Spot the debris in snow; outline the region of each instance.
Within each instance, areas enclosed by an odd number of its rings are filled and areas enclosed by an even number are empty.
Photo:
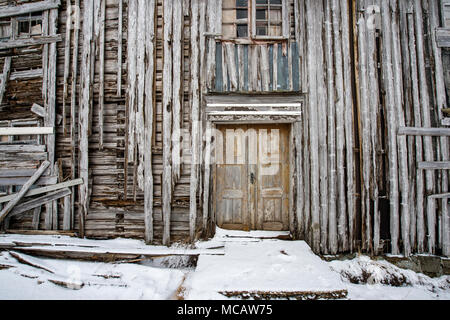
[[[383,260],[373,260],[366,256],[361,256],[352,260],[344,261],[334,261],[330,262],[330,265],[333,270],[340,273],[344,280],[354,284],[368,284],[372,285],[377,284],[382,284],[397,287],[418,285],[427,287],[433,292],[435,289],[450,290],[450,277],[446,276],[437,279],[433,279],[423,274],[417,273],[413,271],[399,268],[388,262]]]
[[[294,292],[278,292],[270,291],[236,292],[221,292],[219,293],[229,298],[237,298],[245,300],[251,299],[254,300],[275,300],[279,299],[296,300],[311,300],[328,299],[326,300],[342,299],[346,298],[348,293],[347,290],[337,290],[335,291],[326,291]]]

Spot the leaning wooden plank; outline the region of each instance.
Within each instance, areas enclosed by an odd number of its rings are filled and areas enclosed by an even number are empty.
[[[418,165],[418,169],[425,170],[450,170],[450,161],[436,161],[434,162],[419,162]]]
[[[2,222],[7,215],[14,207],[25,195],[33,184],[34,184],[50,165],[50,161],[45,161],[36,172],[27,182],[28,183],[24,184],[19,193],[17,193],[13,199],[4,207],[0,213],[0,223]]]
[[[66,188],[65,189],[56,191],[50,193],[32,200],[23,203],[18,205],[11,210],[10,212],[10,216],[14,216],[28,211],[46,204],[50,203],[61,198],[63,198],[71,194],[71,193],[70,189]]]
[[[3,71],[0,81],[1,79],[0,88],[0,105],[2,102],[3,98],[6,88],[6,87],[9,77],[11,65],[11,57],[6,57],[4,63]]]
[[[23,185],[28,181],[28,177],[9,177],[5,178],[0,178],[0,185],[3,186],[19,186]],[[55,176],[41,176],[35,183],[35,185],[51,185],[56,183],[57,181],[57,177]]]
[[[12,135],[10,136],[27,135],[40,135],[42,134],[47,135],[54,134],[54,128],[52,127],[8,127],[6,128],[0,128],[0,136],[7,136]]]
[[[25,194],[25,197],[28,197],[42,194],[62,189],[79,185],[83,183],[83,179],[79,178],[79,179],[69,181],[44,187],[30,190]],[[1,197],[0,198],[0,204],[3,203],[10,201],[17,195],[15,194],[11,194],[13,195],[9,195]]]
[[[52,9],[57,9],[60,5],[60,0],[45,0],[47,1],[42,1],[31,3],[24,4],[20,5],[14,5],[3,7],[0,12],[0,18],[15,16],[20,15]]]
[[[398,131],[398,135],[420,136],[450,136],[450,128],[430,128],[408,127],[400,127]]]
[[[10,49],[31,46],[54,43],[62,41],[62,39],[61,35],[52,35],[50,36],[43,36],[31,38],[21,39],[11,40],[0,42],[0,49]]]

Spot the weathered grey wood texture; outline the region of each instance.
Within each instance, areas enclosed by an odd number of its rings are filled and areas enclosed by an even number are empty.
[[[8,149],[0,163],[18,170],[36,169],[39,160],[49,157],[60,163],[60,181],[82,177],[83,185],[72,189],[71,215],[68,219],[66,207],[46,221],[57,221],[56,229],[71,228],[91,237],[138,237],[154,243],[194,239],[209,232],[216,219],[212,210],[214,178],[214,122],[222,117],[206,117],[206,104],[213,92],[218,97],[215,103],[246,102],[261,103],[258,94],[270,95],[276,90],[280,104],[301,96],[302,114],[288,119],[296,131],[290,147],[295,149],[291,199],[291,228],[297,238],[306,240],[316,252],[329,253],[355,251],[404,253],[423,252],[449,254],[448,215],[444,200],[428,196],[448,193],[448,170],[419,170],[420,163],[448,162],[448,129],[438,128],[445,120],[442,110],[446,104],[441,51],[447,33],[440,29],[439,9],[429,0],[322,0],[287,0],[283,34],[290,36],[288,40],[246,42],[221,40],[222,0],[163,1],[121,0],[63,0],[59,6],[55,31],[55,7],[48,1],[43,17],[44,36],[33,40],[12,39],[0,43],[0,70],[7,70],[8,57],[12,56],[9,78],[0,107],[0,120],[13,127],[15,121],[36,121],[33,126],[56,125],[55,150],[43,138],[37,144],[31,136],[30,143],[47,148],[32,151],[19,165],[8,160],[12,154],[21,156],[20,148]],[[43,226],[47,211],[37,212],[20,216],[9,221],[15,229],[34,229],[37,223]],[[33,103],[48,109],[40,115],[31,111]],[[0,145],[15,146],[17,142],[2,139]],[[7,15],[0,18],[9,20],[15,9],[10,8]],[[33,7],[37,1],[20,1]],[[8,1],[0,0],[0,6],[8,5]],[[228,111],[222,105],[215,111]]]

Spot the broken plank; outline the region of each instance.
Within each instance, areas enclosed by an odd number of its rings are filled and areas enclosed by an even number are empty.
[[[34,184],[50,165],[50,161],[44,161],[41,165],[40,167],[30,179],[24,184],[19,193],[17,193],[13,199],[9,202],[7,204],[2,210],[0,213],[0,221],[1,223],[8,214],[14,207],[25,195],[31,187]]]
[[[11,251],[10,250],[9,254],[15,258],[15,259],[21,263],[37,268],[41,269],[53,274],[55,273],[54,271],[40,264],[36,259],[32,257],[28,257],[22,254]]]
[[[434,162],[419,162],[418,165],[418,169],[423,170],[450,170],[450,161],[442,161],[440,162],[436,161]]]
[[[48,203],[70,195],[71,193],[70,189],[67,188],[62,190],[53,192],[35,199],[29,201],[16,206],[15,208],[10,211],[10,216],[14,216],[25,212],[41,206]]]
[[[0,186],[19,186],[23,185],[27,182],[28,178],[26,177],[11,177],[7,178],[0,178]],[[55,176],[42,176],[33,184],[42,186],[43,185],[52,185],[56,183],[57,183],[57,177]]]
[[[25,197],[28,197],[45,193],[62,189],[79,185],[83,183],[83,179],[79,178],[80,179],[77,179],[61,183],[31,190],[25,194]],[[11,194],[13,195],[3,196],[5,197],[0,197],[0,204],[6,202],[7,202],[14,198],[15,194]]]
[[[3,97],[6,89],[6,85],[8,81],[9,77],[10,70],[11,66],[11,57],[6,57],[5,60],[4,64],[3,73],[1,77],[0,90],[0,104],[2,103]]]
[[[430,128],[408,127],[400,127],[398,131],[398,135],[420,136],[450,136],[450,128]]]

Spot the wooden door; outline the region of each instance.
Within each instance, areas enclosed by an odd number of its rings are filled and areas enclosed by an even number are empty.
[[[217,127],[216,142],[215,194],[213,194],[218,226],[225,229],[246,230],[289,230],[289,141],[289,127],[285,125],[223,125]]]

